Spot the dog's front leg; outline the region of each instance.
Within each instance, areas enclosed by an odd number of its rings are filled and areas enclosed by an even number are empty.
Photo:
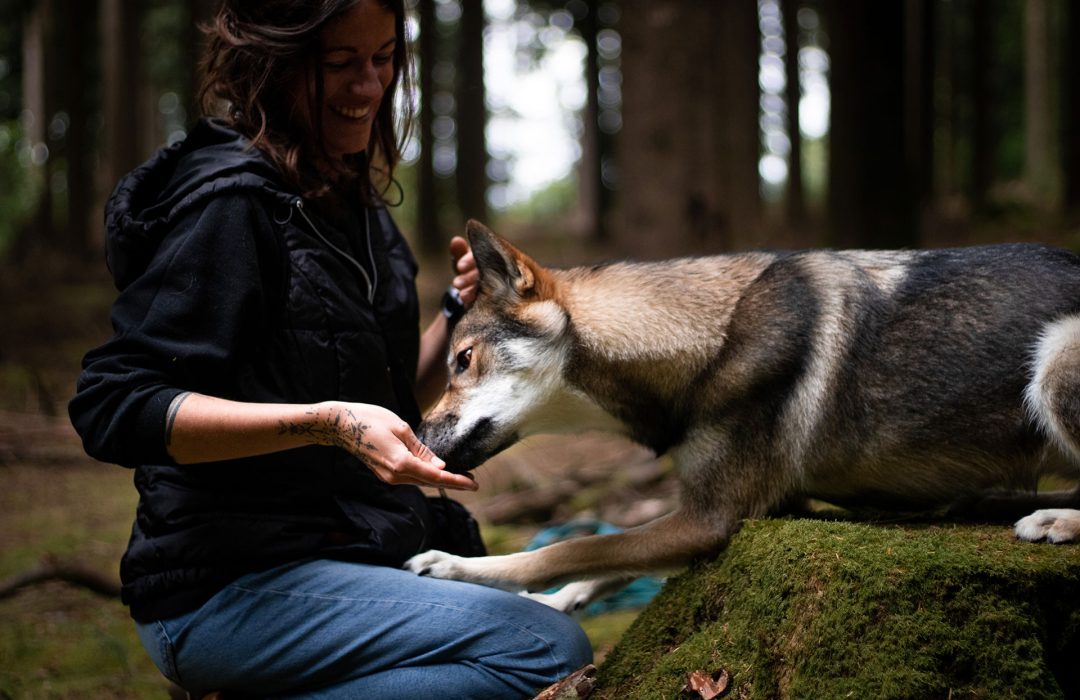
[[[537,591],[570,581],[595,578],[630,577],[682,567],[695,557],[718,552],[727,542],[728,528],[681,510],[646,524],[617,534],[588,536],[559,542],[534,551],[488,557],[466,558],[437,551],[425,552],[410,559],[404,566],[416,573],[441,578],[474,582],[514,591]]]

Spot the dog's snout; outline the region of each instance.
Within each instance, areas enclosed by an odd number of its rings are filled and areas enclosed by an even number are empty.
[[[417,430],[417,436],[421,442],[434,450],[438,446],[447,444],[452,436],[454,427],[457,423],[458,418],[456,414],[448,413],[441,416],[433,417],[423,420]]]

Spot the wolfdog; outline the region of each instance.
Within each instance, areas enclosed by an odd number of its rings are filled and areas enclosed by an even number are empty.
[[[528,592],[574,581],[556,594],[533,596],[568,612],[644,573],[679,568],[695,557],[718,554],[743,519],[766,516],[809,497],[844,506],[929,510],[957,503],[1009,519],[1041,507],[1014,525],[1020,540],[1077,541],[1080,532],[1080,489],[1039,494],[1036,483],[1042,474],[1080,475],[1080,256],[1050,246],[1015,244],[937,250],[754,252],[644,263],[625,262],[563,270],[545,268],[475,221],[466,226],[480,274],[478,298],[452,332],[448,388],[420,426],[419,437],[455,471],[468,471],[529,434],[594,430],[619,432],[661,454],[671,454],[681,484],[680,505],[669,515],[622,533],[573,539],[529,552],[469,559],[429,550],[406,563],[415,572]]]

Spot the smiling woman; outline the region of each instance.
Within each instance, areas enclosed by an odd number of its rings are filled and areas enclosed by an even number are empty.
[[[404,9],[400,0],[384,1],[326,0],[303,6],[289,0],[258,2],[229,1],[211,26],[209,49],[203,63],[204,79],[199,101],[205,114],[213,114],[225,109],[227,120],[246,134],[305,194],[326,195],[330,179],[359,177],[361,195],[379,198],[389,188],[413,119],[412,100],[394,98],[412,91]],[[363,153],[361,165],[342,158]],[[317,169],[303,168],[304,161],[315,162]],[[309,134],[309,138],[295,139],[297,133]]]
[[[421,412],[445,388],[449,319],[441,313],[421,336],[416,262],[382,200],[400,158],[396,111],[412,102],[394,99],[408,72],[402,0],[227,0],[211,27],[203,92],[207,114],[183,141],[163,150],[120,181],[108,206],[108,255],[119,293],[111,311],[116,336],[87,354],[69,414],[90,455],[134,469],[139,501],[129,546],[121,561],[122,593],[147,651],[163,674],[190,691],[227,690],[246,695],[285,697],[527,697],[590,660],[588,640],[571,619],[538,603],[507,592],[421,578],[400,568],[406,559],[433,546],[471,556],[484,552],[474,523],[460,505],[444,497],[430,500],[417,485],[476,490],[472,476],[455,474],[414,435]],[[478,272],[465,239],[450,241],[454,286],[466,306],[475,298]]]
[[[322,132],[322,143],[329,157],[336,158],[365,151],[371,136],[372,126],[383,99],[395,77],[394,58],[398,41],[394,13],[374,2],[365,2],[357,5],[323,29],[320,34],[321,50],[321,70],[313,69],[308,72],[304,85],[307,99],[296,100],[299,105],[318,105],[320,118],[317,122]]]

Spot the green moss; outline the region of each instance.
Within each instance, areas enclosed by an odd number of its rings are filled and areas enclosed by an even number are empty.
[[[622,638],[600,669],[598,698],[677,698],[689,671],[727,669],[733,678],[732,698],[875,697],[879,698],[1016,697],[1032,698],[1076,696],[1080,686],[1080,547],[1016,543],[1008,528],[948,525],[904,527],[799,519],[749,521],[718,560],[697,565],[671,581]]]

